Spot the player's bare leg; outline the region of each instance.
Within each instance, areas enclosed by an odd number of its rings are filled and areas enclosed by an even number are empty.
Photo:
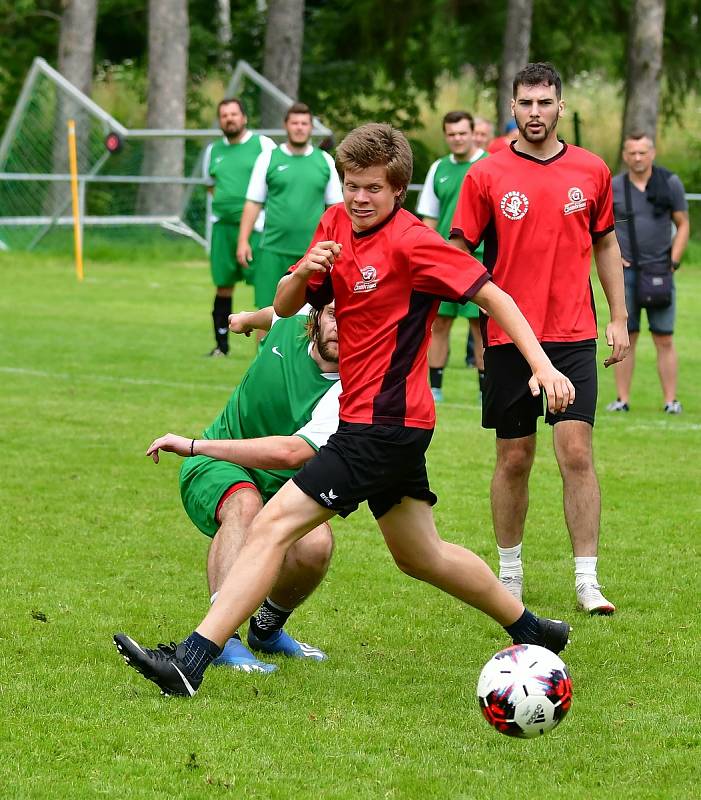
[[[499,580],[515,598],[521,601],[523,592],[523,567],[521,557],[521,548],[529,502],[529,478],[536,451],[536,436],[534,435],[512,439],[496,438],[496,464],[491,486],[491,504],[493,524],[499,557]]]
[[[222,505],[219,514],[221,524],[210,546],[207,562],[207,572],[210,594],[216,593],[221,585],[243,544],[246,533],[253,519],[263,506],[261,495],[253,488],[242,488],[228,497]]]
[[[426,501],[405,497],[377,521],[388,547],[398,567],[407,575],[431,584],[487,614],[504,627],[515,641],[540,644],[556,651],[566,645],[569,628],[567,624],[538,618],[526,609],[499,581],[484,561],[466,548],[444,541],[437,532],[431,508]]]
[[[665,406],[670,406],[676,399],[678,364],[678,359],[672,335],[665,335],[652,333],[652,337],[657,353],[657,365],[658,373],[663,393]]]
[[[293,482],[288,481],[264,507],[251,524],[245,541],[220,588],[217,598],[196,630],[200,635],[221,646],[242,623],[259,607],[276,582],[287,552],[292,545],[309,531],[334,516],[334,512],[323,508],[305,494]]]
[[[565,519],[570,536],[575,562],[575,580],[579,605],[589,613],[610,614],[616,609],[600,592],[597,576],[597,560],[601,505],[600,488],[593,461],[592,426],[587,422],[576,420],[564,420],[554,425],[553,438],[555,453],[563,482],[563,500]]]
[[[434,399],[439,403],[442,399],[442,389],[443,371],[447,363],[449,355],[449,339],[453,321],[452,317],[439,315],[435,319],[432,326],[430,342],[428,352],[428,358],[431,388]]]

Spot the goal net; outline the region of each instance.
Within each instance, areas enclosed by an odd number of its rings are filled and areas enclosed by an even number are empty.
[[[94,237],[110,238],[116,231],[120,240],[153,240],[154,229],[190,238],[203,247],[208,247],[210,219],[208,181],[202,172],[204,152],[208,143],[222,135],[219,129],[129,129],[75,87],[41,58],[35,58],[0,143],[0,249],[29,250],[41,247],[67,249],[71,246],[73,221],[67,140],[67,120],[75,119],[78,159],[78,186],[81,226]],[[294,102],[246,63],[240,60],[232,74],[225,94],[240,96],[246,104],[251,129],[280,140],[286,135],[282,126],[285,110]],[[331,136],[331,131],[314,118],[314,135],[318,138]],[[277,119],[277,127],[261,127],[265,122]]]

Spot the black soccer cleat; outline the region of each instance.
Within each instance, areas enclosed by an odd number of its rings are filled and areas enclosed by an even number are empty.
[[[525,636],[513,638],[514,644],[528,644],[541,646],[557,654],[564,650],[569,642],[570,625],[566,622],[541,617],[537,617],[537,631],[530,630]]]
[[[569,636],[571,628],[567,622],[540,617],[538,617],[538,641],[532,643],[546,648],[556,654],[560,653],[566,647],[569,642]]]
[[[135,641],[124,633],[117,633],[113,638],[115,645],[127,664],[136,670],[159,687],[163,695],[194,696],[203,678],[194,679],[183,663],[183,658],[185,649],[183,645],[177,645],[173,642],[169,645],[161,644],[154,650],[142,647]]]

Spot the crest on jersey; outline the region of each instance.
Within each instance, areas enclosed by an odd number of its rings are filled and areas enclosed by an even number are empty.
[[[573,187],[568,190],[569,202],[564,205],[564,213],[567,215],[587,208],[587,201],[582,190],[577,187]]]
[[[375,290],[377,287],[377,271],[375,267],[371,265],[367,265],[359,269],[363,280],[355,282],[353,292],[367,292]]]
[[[511,220],[516,221],[522,219],[527,213],[529,206],[529,201],[527,197],[524,193],[517,191],[510,191],[503,196],[500,203],[501,210],[505,217]]]

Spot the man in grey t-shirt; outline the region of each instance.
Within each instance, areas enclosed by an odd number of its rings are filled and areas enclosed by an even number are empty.
[[[629,170],[613,178],[615,228],[623,259],[629,334],[631,347],[629,357],[614,366],[617,399],[606,407],[610,411],[628,411],[634,364],[634,355],[640,328],[640,307],[636,295],[638,272],[632,265],[634,260],[631,244],[629,217],[632,217],[638,251],[637,268],[644,264],[668,260],[672,271],[677,271],[688,242],[690,229],[687,204],[683,186],[678,176],[654,165],[655,149],[653,139],[644,133],[631,133],[625,138],[622,157]],[[646,309],[649,329],[657,352],[657,364],[664,397],[664,412],[672,414],[680,414],[683,409],[676,396],[678,364],[673,339],[676,303],[676,291],[673,287],[671,304],[667,307]],[[627,202],[625,190],[626,178],[630,181],[630,209]],[[677,227],[674,233],[672,223]]]

